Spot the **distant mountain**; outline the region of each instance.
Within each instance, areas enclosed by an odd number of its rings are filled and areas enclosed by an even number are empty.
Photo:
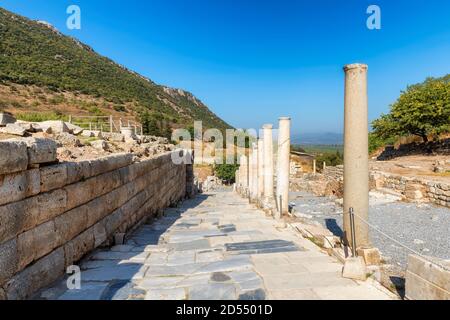
[[[325,132],[327,133],[304,133],[293,136],[292,141],[291,139],[292,144],[311,145],[343,145],[343,134],[337,133]]]
[[[217,128],[221,130],[232,127],[216,115],[204,104],[189,92],[160,85],[98,54],[90,47],[73,38],[64,35],[45,21],[33,21],[0,8],[0,84],[5,90],[0,90],[0,109],[23,112],[53,110],[56,106],[48,101],[58,101],[57,111],[64,113],[69,110],[81,113],[110,114],[115,112],[141,120],[148,129],[162,122],[171,127],[193,126],[193,120],[202,120],[204,128]],[[46,97],[37,98],[41,91],[45,93]],[[2,91],[11,93],[2,96]]]

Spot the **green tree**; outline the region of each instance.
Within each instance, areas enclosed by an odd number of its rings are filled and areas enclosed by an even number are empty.
[[[225,163],[221,164],[217,164],[214,169],[214,172],[216,176],[225,181],[228,183],[234,183],[235,181],[235,173],[236,171],[239,167],[239,165],[235,163],[233,164],[228,164]]]
[[[389,114],[383,115],[372,123],[373,131],[376,137],[383,139],[390,139],[397,136],[406,135],[415,135],[420,136],[426,143],[428,140],[428,135],[434,134],[436,135],[450,131],[450,75],[440,78],[429,78],[423,83],[410,86],[407,89],[392,106]]]

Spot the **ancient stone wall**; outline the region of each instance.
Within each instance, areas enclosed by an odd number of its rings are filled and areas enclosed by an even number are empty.
[[[27,142],[17,141],[0,141],[0,299],[25,299],[42,287],[50,284],[63,274],[68,266],[73,264],[98,246],[111,244],[116,233],[125,233],[154,215],[158,214],[166,207],[176,203],[188,193],[192,193],[192,187],[187,185],[186,180],[192,180],[192,174],[185,164],[175,165],[171,159],[171,151],[153,158],[134,163],[132,154],[117,154],[102,158],[87,161],[49,164],[56,160],[55,147],[50,139],[32,139]]]
[[[402,144],[396,148],[393,146],[387,146],[381,153],[377,158],[377,160],[382,161],[404,156],[413,155],[420,155],[426,153],[433,153],[437,154],[450,155],[450,138],[437,141],[432,141],[425,143],[417,143],[415,142],[406,144]]]
[[[450,184],[423,179],[403,176],[379,171],[371,171],[369,177],[370,189],[375,190],[379,189],[390,190],[400,194],[406,201],[417,201],[428,202],[443,206],[450,207]],[[322,174],[310,175],[305,175],[300,179],[291,179],[291,190],[302,190],[312,192],[318,195],[325,196],[335,195],[340,197],[343,189],[343,166],[338,166],[334,167],[326,167]]]

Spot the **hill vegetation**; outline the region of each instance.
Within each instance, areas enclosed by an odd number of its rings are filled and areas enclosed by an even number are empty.
[[[57,106],[63,111],[67,108],[91,114],[114,113],[132,116],[143,122],[146,133],[162,134],[167,135],[171,128],[192,125],[194,120],[203,120],[203,128],[216,128],[223,130],[231,127],[214,114],[199,100],[190,93],[179,89],[174,89],[159,85],[148,79],[119,65],[113,61],[96,53],[93,49],[77,40],[62,34],[45,23],[33,21],[0,8],[0,86],[14,88],[7,96],[0,94],[0,109],[16,112],[21,108],[26,112],[30,106],[37,110],[47,110],[46,105]]]

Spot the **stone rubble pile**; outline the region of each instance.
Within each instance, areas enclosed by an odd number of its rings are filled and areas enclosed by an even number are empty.
[[[38,122],[29,122],[17,120],[9,113],[0,113],[0,135],[4,134],[8,137],[14,136],[28,138],[50,138],[55,140],[58,146],[58,157],[62,160],[69,160],[93,158],[113,153],[127,152],[132,153],[139,158],[144,158],[154,156],[161,153],[174,150],[174,145],[170,144],[167,138],[143,135],[136,135],[133,128],[129,127],[123,128],[121,133],[113,132],[103,132],[96,130],[87,130],[68,122],[57,120]]]

